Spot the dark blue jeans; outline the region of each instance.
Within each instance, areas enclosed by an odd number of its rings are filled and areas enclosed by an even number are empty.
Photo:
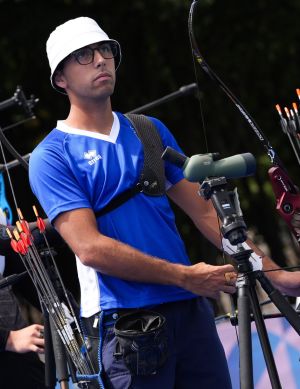
[[[147,376],[132,376],[121,359],[114,356],[116,341],[113,328],[113,323],[104,326],[103,331],[102,361],[103,367],[102,378],[106,389],[200,389],[231,389],[230,378],[224,351],[217,334],[212,310],[208,301],[203,298],[195,298],[195,299],[163,304],[151,308],[151,310],[159,312],[166,317],[169,347],[169,357],[163,366],[154,374]],[[97,365],[97,346],[93,346],[93,358]]]

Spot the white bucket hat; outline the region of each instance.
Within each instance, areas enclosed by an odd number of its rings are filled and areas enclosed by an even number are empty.
[[[117,43],[118,53],[115,59],[115,67],[118,68],[121,60],[121,51],[119,43],[115,40],[110,39],[106,33],[100,28],[96,21],[88,17],[78,17],[78,18],[70,20],[58,26],[50,35],[46,44],[46,49],[51,72],[50,80],[53,88],[62,93],[62,89],[55,85],[53,78],[54,72],[61,61],[74,51],[87,45],[103,41],[111,41]]]

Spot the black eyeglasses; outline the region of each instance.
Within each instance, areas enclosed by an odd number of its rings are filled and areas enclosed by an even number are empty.
[[[77,50],[71,53],[70,56],[74,57],[77,62],[82,65],[87,65],[93,62],[94,60],[94,52],[97,50],[101,55],[104,59],[111,59],[117,56],[117,55],[119,51],[119,47],[117,43],[115,42],[105,42],[97,44],[94,48],[93,48],[89,46],[84,47]]]

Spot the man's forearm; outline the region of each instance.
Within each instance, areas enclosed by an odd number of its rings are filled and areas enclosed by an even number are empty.
[[[167,284],[172,285],[183,286],[187,267],[180,264],[174,264],[162,259],[145,254],[138,250],[128,245],[105,236],[101,235],[96,241],[94,245],[91,245],[89,249],[85,249],[78,253],[79,258],[83,264],[91,267],[104,274],[132,281],[151,283]]]
[[[167,285],[175,285],[202,296],[217,298],[220,291],[232,293],[236,290],[232,285],[227,285],[224,275],[227,272],[233,272],[233,265],[212,266],[202,262],[189,266],[176,263],[176,258],[171,258],[174,263],[164,259],[148,255],[126,244],[101,234],[98,229],[94,215],[90,209],[84,208],[63,213],[55,222],[55,226],[63,238],[84,265],[89,266],[103,274],[109,275],[126,280],[147,283],[155,283]]]
[[[106,274],[126,280],[147,283],[156,283],[181,287],[195,294],[213,298],[218,298],[220,291],[232,293],[236,290],[233,284],[226,284],[224,274],[234,270],[232,265],[214,266],[202,262],[189,266],[168,262],[168,261],[144,254],[137,250],[131,247],[107,237],[101,236],[98,248],[92,248],[89,255],[84,257],[83,263],[104,274]]]

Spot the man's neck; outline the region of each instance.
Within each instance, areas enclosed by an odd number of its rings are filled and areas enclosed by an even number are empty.
[[[71,105],[70,111],[65,123],[71,127],[83,129],[89,131],[96,132],[104,134],[109,135],[112,127],[113,121],[113,117],[111,105],[110,100],[105,104],[91,104],[83,106],[82,105],[74,104]]]

